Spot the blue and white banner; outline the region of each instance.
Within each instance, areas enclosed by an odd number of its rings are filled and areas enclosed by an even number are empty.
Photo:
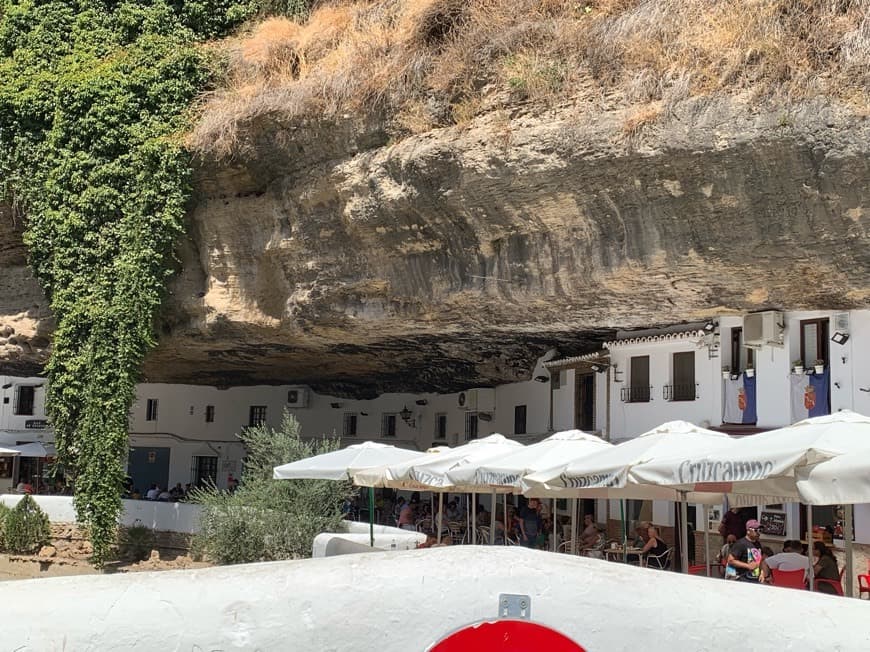
[[[822,373],[815,373],[807,375],[799,374],[790,375],[791,391],[791,417],[793,423],[810,417],[820,416],[830,414],[829,397],[829,368]]]
[[[745,373],[741,373],[736,379],[725,379],[724,409],[723,422],[731,424],[753,424],[757,422],[756,401],[756,377],[746,377]]]

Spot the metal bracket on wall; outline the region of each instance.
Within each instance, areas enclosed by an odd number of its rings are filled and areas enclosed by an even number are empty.
[[[498,617],[502,618],[530,620],[530,613],[531,601],[529,595],[509,594],[500,594],[498,600]]]

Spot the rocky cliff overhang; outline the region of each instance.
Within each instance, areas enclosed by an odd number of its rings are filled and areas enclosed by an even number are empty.
[[[383,391],[441,391],[529,379],[536,358],[553,346],[566,356],[594,349],[616,328],[640,327],[763,309],[850,309],[870,305],[870,192],[870,120],[830,101],[758,106],[734,96],[687,101],[653,123],[627,133],[625,111],[575,104],[542,111],[529,106],[480,116],[467,126],[439,130],[393,142],[380,122],[353,118],[323,122],[260,117],[243,128],[248,154],[229,163],[201,160],[188,237],[180,249],[181,268],[160,321],[161,342],[146,362],[145,375],[149,381],[213,384],[306,383],[321,391],[368,397]],[[11,220],[4,216],[0,228],[3,274],[0,290],[0,328],[14,326],[16,342],[3,341],[1,370],[12,370],[45,360],[46,303],[27,272]]]

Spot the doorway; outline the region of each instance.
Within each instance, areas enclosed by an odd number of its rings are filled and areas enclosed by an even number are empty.
[[[170,447],[141,447],[131,448],[129,453],[127,474],[133,479],[134,487],[144,494],[153,483],[162,489],[168,488],[170,453]]]
[[[595,373],[578,373],[576,374],[575,387],[575,409],[574,428],[591,433],[595,428],[595,402],[594,398],[595,382]]]

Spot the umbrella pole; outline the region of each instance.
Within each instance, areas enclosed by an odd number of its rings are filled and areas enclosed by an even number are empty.
[[[809,590],[814,592],[814,583],[815,575],[813,560],[813,555],[814,551],[812,511],[812,505],[806,505],[807,527],[808,556],[809,562]]]
[[[682,571],[685,575],[689,573],[688,535],[687,526],[687,505],[685,492],[680,492],[681,496],[680,507],[680,529],[681,553],[681,561]]]
[[[846,559],[846,570],[845,575],[846,579],[845,594],[848,597],[854,597],[853,585],[854,577],[853,537],[853,505],[848,503],[845,507],[844,520],[844,536]]]
[[[625,506],[625,500],[620,498],[620,517],[622,530],[622,534],[623,562],[627,564],[627,531],[626,527]]]
[[[578,502],[578,498],[573,498],[572,501],[571,528],[571,554],[576,556],[577,550],[577,522]]]
[[[709,556],[709,530],[707,516],[707,506],[705,503],[702,507],[702,516],[701,523],[704,529],[704,542],[705,550],[704,554],[706,570],[706,576],[711,577],[711,568]]]
[[[556,513],[556,499],[553,497],[551,507],[552,533],[552,551],[555,552],[557,551],[557,529],[556,522],[557,524]]]
[[[507,492],[503,496],[503,522],[504,526],[503,545],[507,545],[509,529],[508,518],[508,513]]]
[[[370,546],[374,548],[374,533],[373,529],[374,521],[374,507],[375,503],[374,496],[374,488],[369,486],[369,514],[370,536]]]
[[[440,544],[442,539],[443,519],[443,492],[439,492],[439,510],[433,522],[437,521],[436,527],[438,528],[437,539],[437,543]]]
[[[477,494],[472,491],[471,494],[471,545],[476,546],[477,544]]]
[[[490,526],[490,531],[489,544],[494,546],[495,540],[495,521],[497,514],[497,500],[496,491],[493,487],[491,501]]]

